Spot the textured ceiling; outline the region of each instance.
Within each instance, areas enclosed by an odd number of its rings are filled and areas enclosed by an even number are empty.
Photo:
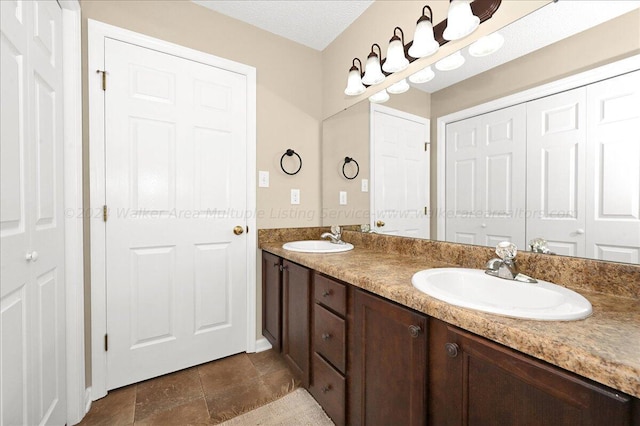
[[[191,0],[196,3],[216,11],[312,48],[321,51],[327,46],[368,8],[374,0],[256,0]]]

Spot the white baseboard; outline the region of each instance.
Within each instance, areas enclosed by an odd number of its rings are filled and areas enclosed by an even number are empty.
[[[84,397],[85,403],[85,413],[86,415],[89,411],[91,407],[92,402],[91,393],[91,387],[89,387],[85,389],[85,399]]]
[[[255,351],[256,353],[261,352],[268,350],[272,348],[272,346],[265,337],[256,340]]]

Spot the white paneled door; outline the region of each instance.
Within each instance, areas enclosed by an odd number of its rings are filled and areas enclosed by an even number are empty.
[[[640,70],[587,86],[587,138],[586,213],[586,256],[591,258],[629,263],[640,263]]]
[[[107,88],[105,93],[106,153],[106,198],[109,216],[106,223],[107,293],[107,388],[111,389],[240,352],[246,349],[246,201],[247,84],[245,76],[182,58],[111,39],[105,39],[105,67],[107,71]]]
[[[427,212],[429,204],[429,152],[427,143],[429,139],[429,120],[425,118],[384,107],[374,106],[371,113],[372,127],[372,144],[373,197],[372,229],[380,233],[419,238],[429,238],[429,222]]]
[[[444,214],[446,218],[446,240],[460,243],[484,245],[495,247],[500,241],[511,241],[519,247],[524,247],[525,206],[526,122],[525,108],[522,104],[446,125],[446,206]]]
[[[1,272],[0,279],[0,425],[43,424],[66,424],[65,320],[64,287],[63,137],[62,106],[62,12],[56,1],[1,1],[1,34],[0,39],[1,71],[0,231]]]
[[[547,240],[550,250],[558,254],[585,257],[585,191],[585,165],[587,127],[586,122],[586,91],[583,87],[532,101],[527,103],[527,209],[529,214],[526,224],[526,233],[528,240],[543,238]]]

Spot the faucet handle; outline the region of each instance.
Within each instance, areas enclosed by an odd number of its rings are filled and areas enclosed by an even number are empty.
[[[341,235],[341,229],[339,225],[332,225],[331,228],[331,232],[339,239]]]
[[[515,258],[517,253],[517,249],[516,245],[508,241],[504,241],[499,243],[496,247],[495,253],[503,260],[511,260]]]

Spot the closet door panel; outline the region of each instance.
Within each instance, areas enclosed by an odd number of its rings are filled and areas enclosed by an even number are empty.
[[[588,190],[586,203],[586,257],[628,263],[640,263],[640,70],[587,86],[588,117],[587,158],[587,186]]]
[[[584,176],[586,129],[586,88],[579,88],[570,91],[550,96],[527,103],[527,204],[526,235],[527,241],[540,237],[547,240],[552,251],[558,254],[576,256],[584,256],[585,227],[585,187]]]

